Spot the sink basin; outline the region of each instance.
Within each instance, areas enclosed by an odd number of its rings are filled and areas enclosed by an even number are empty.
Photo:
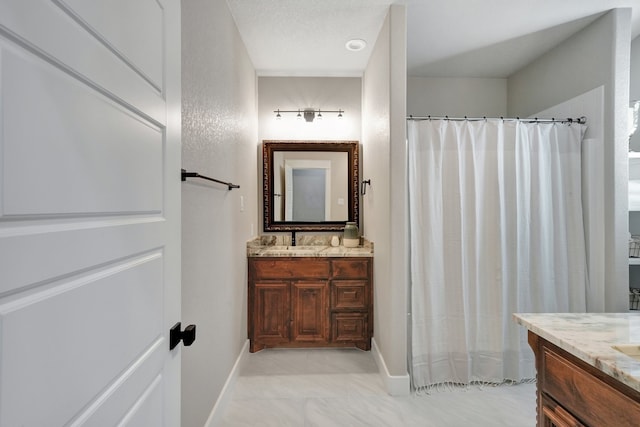
[[[612,348],[628,356],[640,361],[640,343],[632,343],[630,344],[621,344],[613,345]]]

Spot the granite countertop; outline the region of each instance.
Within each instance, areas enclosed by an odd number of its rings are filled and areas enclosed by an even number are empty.
[[[616,350],[611,346],[633,344],[640,349],[640,313],[589,313],[583,314],[569,313],[522,314],[518,313],[513,315],[515,321],[532,332],[572,354],[603,372],[636,390],[640,392],[640,359],[633,358]]]
[[[296,246],[291,246],[291,241],[289,236],[277,235],[279,236],[262,236],[247,242],[247,256],[250,257],[373,257],[373,243],[365,239],[362,245],[352,248],[344,247],[340,238],[340,245],[333,247],[330,242],[332,235],[322,236],[298,236]]]

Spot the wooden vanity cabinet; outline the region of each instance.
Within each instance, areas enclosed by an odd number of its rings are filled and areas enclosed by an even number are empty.
[[[640,427],[640,393],[533,333],[529,331],[529,343],[536,356],[537,380],[537,427]]]
[[[372,259],[368,257],[347,258],[300,257],[250,257],[248,263],[249,290],[248,295],[248,330],[251,353],[267,347],[337,347],[354,346],[369,351],[372,333]]]

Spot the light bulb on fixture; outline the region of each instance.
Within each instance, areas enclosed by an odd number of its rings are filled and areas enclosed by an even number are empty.
[[[297,116],[295,117],[299,120],[302,120],[302,116],[300,110],[297,111]]]
[[[322,114],[320,110],[318,110],[318,113],[316,117],[318,120],[322,120],[323,118]]]
[[[282,118],[280,112],[280,110],[277,110],[276,119],[279,120]]]
[[[339,110],[338,117],[340,119],[342,119],[343,118],[342,111],[343,110]]]

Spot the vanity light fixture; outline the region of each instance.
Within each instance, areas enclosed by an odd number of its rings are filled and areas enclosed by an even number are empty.
[[[337,113],[337,117],[342,120],[343,116],[344,110],[341,109],[337,110],[325,110],[310,108],[304,108],[306,109],[290,110],[282,110],[278,109],[273,111],[276,115],[276,119],[280,120],[282,116],[281,113],[297,113],[295,117],[299,120],[303,119],[307,122],[313,122],[316,118],[319,120],[323,119],[323,113]]]

